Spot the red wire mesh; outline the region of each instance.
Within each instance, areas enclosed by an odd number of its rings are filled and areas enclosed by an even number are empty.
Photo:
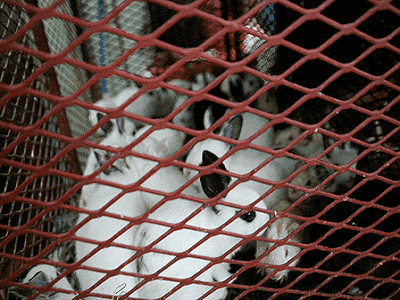
[[[63,176],[37,171],[45,165],[49,165],[58,170],[76,172],[77,168],[71,168],[68,159],[69,155],[62,157],[56,161],[51,161],[58,153],[62,147],[61,142],[48,136],[45,132],[66,133],[59,130],[60,124],[59,116],[50,116],[43,118],[50,110],[53,105],[44,99],[24,92],[7,99],[7,92],[2,89],[1,126],[2,159],[1,168],[1,222],[1,245],[0,272],[2,280],[15,278],[15,271],[22,267],[24,262],[14,257],[25,258],[33,257],[47,248],[51,241],[44,233],[51,233],[55,231],[54,220],[66,214],[64,209],[51,209],[43,210],[43,205],[51,205],[72,186],[72,182]],[[39,66],[38,58],[12,50],[2,53],[2,66],[0,78],[3,85],[17,85],[25,82]],[[17,7],[1,3],[2,20],[9,21],[2,23],[2,39],[12,36],[25,21],[26,13]],[[49,77],[41,76],[27,83],[26,87],[47,93],[49,89]],[[21,44],[27,46],[34,45],[33,35],[28,35],[20,40]],[[2,283],[2,298],[6,297],[4,288],[8,286]]]
[[[254,257],[237,257],[233,261],[238,279],[229,286],[229,299],[399,299],[400,276],[399,217],[399,90],[399,37],[400,3],[396,1],[358,0],[352,9],[346,1],[292,1],[284,0],[253,2],[202,0],[186,3],[157,0],[151,1],[152,5],[165,7],[171,13],[149,34],[135,35],[108,25],[131,1],[125,1],[102,19],[94,23],[59,12],[56,7],[65,1],[60,0],[45,8],[19,1],[5,0],[3,9],[27,12],[30,17],[23,26],[4,25],[7,30],[15,26],[15,31],[2,37],[0,48],[1,54],[16,65],[4,64],[0,90],[2,149],[0,156],[2,181],[0,237],[1,279],[2,297],[9,299],[8,288],[12,286],[22,287],[21,280],[32,265],[49,263],[63,269],[62,276],[72,276],[77,269],[85,268],[68,255],[63,261],[50,262],[48,254],[65,242],[77,240],[75,227],[59,230],[53,229],[61,223],[57,216],[86,212],[73,202],[83,185],[97,182],[117,187],[123,186],[79,174],[70,153],[81,147],[99,147],[88,139],[101,125],[92,128],[81,136],[72,138],[65,125],[63,111],[69,107],[77,106],[87,109],[100,109],[77,98],[101,79],[116,75],[144,86],[131,102],[147,91],[161,86],[189,95],[185,107],[204,98],[234,109],[218,121],[218,126],[235,113],[248,111],[271,120],[269,125],[278,128],[293,125],[303,128],[302,134],[283,149],[273,150],[251,145],[255,149],[278,156],[291,155],[308,164],[286,179],[274,184],[272,191],[286,186],[298,189],[308,193],[278,215],[306,221],[295,233],[307,228],[315,235],[302,245],[300,265],[291,268],[289,280],[281,284],[257,273],[253,267],[261,265]],[[336,170],[349,171],[349,167],[343,168],[319,160],[329,149],[315,159],[294,156],[288,152],[293,146],[317,132],[341,142],[351,141],[361,148],[357,159],[356,182],[349,190],[339,194],[296,187],[287,183],[308,166],[319,164]],[[135,46],[110,65],[100,67],[68,57],[67,53],[96,32],[107,32],[137,41]],[[50,54],[48,49],[39,46],[35,48],[24,42],[30,30],[37,28],[45,18],[57,18],[83,29],[79,37],[60,53]],[[159,165],[128,189],[154,192],[139,185],[164,166],[172,163],[180,167],[189,166],[176,159],[197,141],[205,139],[211,133],[175,126],[170,123],[177,111],[160,120],[146,118],[123,111],[126,105],[113,111],[103,110],[114,118],[123,116],[153,124],[155,129],[174,128],[195,137],[170,159],[158,159]],[[210,90],[231,74],[245,72],[269,82],[242,103],[233,103],[209,94]],[[94,75],[70,96],[60,97],[51,83],[51,70],[60,63],[66,63]],[[119,70],[118,66],[137,50],[154,46],[158,51],[151,70],[155,78],[144,78]],[[209,70],[220,76],[200,93],[165,84],[169,79],[191,77]],[[182,19],[196,17],[195,25],[202,29],[189,46],[180,41],[171,41],[171,27]],[[274,5],[275,27],[266,34],[244,26],[253,18],[262,26],[264,21],[260,14],[270,4]],[[311,216],[297,216],[291,209],[303,202],[312,205],[313,201],[321,201],[325,207]],[[263,112],[251,106],[261,94],[277,100],[277,107]],[[270,68],[263,70],[253,66],[258,57],[277,46]],[[248,54],[242,52],[244,40],[248,33],[266,42]],[[139,224],[149,220],[145,216],[132,219],[101,211],[91,212],[92,217],[106,216]],[[113,240],[95,243],[103,247],[122,247]],[[183,188],[172,194],[157,192],[165,197],[160,205],[182,192]],[[88,291],[76,291],[77,298],[87,297],[100,282]],[[121,267],[113,271],[97,270],[111,276],[124,273]],[[220,138],[239,147],[250,147],[251,144]],[[147,277],[139,286],[156,278],[156,274]],[[206,284],[219,287],[228,285],[224,282]],[[354,287],[361,288],[363,295],[354,294]],[[131,290],[117,298],[130,298]],[[93,296],[104,298],[111,297],[93,292]],[[138,156],[149,159],[148,155],[134,152]],[[120,157],[127,153],[113,149]],[[47,287],[38,290],[44,292],[55,289]],[[224,260],[208,258],[216,264]],[[101,167],[104,171],[111,162]],[[129,262],[139,257],[139,252]],[[215,234],[211,229],[204,232]],[[209,54],[212,49],[216,55]]]

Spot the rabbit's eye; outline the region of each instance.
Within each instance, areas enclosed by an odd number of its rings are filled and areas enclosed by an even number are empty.
[[[254,220],[256,216],[256,212],[254,211],[250,211],[250,212],[242,214],[240,217],[241,218],[247,222],[249,223],[253,221]]]

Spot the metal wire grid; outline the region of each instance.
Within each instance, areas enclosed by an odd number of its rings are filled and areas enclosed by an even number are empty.
[[[257,282],[249,281],[250,287],[246,285],[247,278],[231,287],[249,299],[258,299],[262,298],[279,299],[287,297],[297,299],[311,299],[317,297],[324,299],[340,299],[353,297],[342,295],[350,286],[363,283],[369,287],[363,299],[390,298],[395,299],[399,284],[399,270],[386,274],[379,274],[380,267],[392,263],[398,263],[399,250],[395,248],[392,252],[381,249],[399,238],[399,229],[396,220],[398,213],[398,201],[392,199],[397,198],[398,178],[391,173],[385,174],[384,170],[397,165],[398,155],[396,146],[388,147],[385,143],[392,139],[392,144],[396,144],[399,124],[396,106],[400,100],[397,94],[389,102],[376,110],[358,105],[359,99],[368,98],[374,87],[383,84],[396,92],[400,90],[395,81],[391,80],[398,69],[398,63],[391,66],[380,77],[353,67],[377,48],[386,47],[397,53],[400,51],[388,42],[398,34],[398,29],[383,38],[377,39],[357,30],[356,26],[378,11],[387,10],[399,15],[396,3],[387,1],[368,1],[372,5],[351,27],[333,21],[320,12],[334,2],[328,0],[311,11],[288,1],[278,1],[278,3],[304,15],[294,22],[278,36],[264,36],[257,32],[247,30],[239,25],[263,7],[265,3],[261,3],[239,20],[225,21],[196,10],[200,16],[217,22],[223,27],[233,30],[239,26],[242,31],[249,32],[266,40],[268,47],[281,44],[305,56],[278,76],[269,76],[244,66],[252,59],[258,56],[266,49],[266,45],[261,46],[241,62],[231,63],[205,56],[201,52],[207,50],[207,42],[194,53],[172,47],[153,39],[152,43],[187,56],[167,70],[163,75],[153,80],[142,79],[113,68],[116,64],[107,69],[109,73],[144,84],[149,88],[159,86],[162,80],[182,66],[184,62],[197,56],[210,60],[230,71],[244,70],[266,80],[270,83],[250,99],[242,104],[233,104],[213,98],[206,94],[201,96],[235,108],[239,111],[246,109],[271,119],[274,124],[283,122],[300,126],[306,130],[302,135],[283,150],[270,152],[277,155],[287,154],[290,147],[317,129],[325,135],[334,137],[343,141],[350,140],[366,148],[359,157],[365,158],[371,153],[385,153],[390,157],[371,169],[353,171],[361,176],[356,185],[348,192],[343,195],[334,195],[316,191],[308,191],[310,197],[318,193],[329,196],[330,202],[320,213],[307,219],[309,223],[317,225],[324,229],[322,234],[315,241],[304,246],[309,251],[303,256],[319,255],[314,262],[299,268],[294,268],[297,277],[285,287],[271,286],[266,278],[257,278]],[[316,18],[342,31],[341,34],[352,32],[375,44],[349,65],[335,61],[327,56],[321,55],[320,51],[338,39],[339,35],[333,35],[316,49],[308,50],[280,39],[308,20]],[[296,104],[277,115],[259,112],[246,107],[250,102],[269,88],[280,85],[285,85],[304,94]],[[320,59],[339,68],[337,72],[329,76],[325,82],[313,89],[296,84],[285,78],[308,61],[316,58]],[[371,81],[343,102],[319,92],[326,87],[346,71],[351,71]],[[299,123],[288,117],[297,108],[317,95],[326,101],[337,106],[316,124]],[[360,124],[340,135],[321,126],[348,108],[362,113],[365,118]],[[384,138],[365,140],[354,135],[373,122],[373,128],[379,132],[377,120],[383,123],[393,124],[394,128],[389,127]],[[378,259],[376,263],[363,273],[359,274],[349,266],[362,265],[370,257]],[[380,236],[377,242],[360,248],[357,244],[363,237]],[[94,129],[78,138],[68,140],[75,148],[88,143],[82,142]],[[77,19],[69,18],[51,11],[51,13],[82,27],[91,25]],[[161,0],[157,2],[187,14],[184,6],[179,6]],[[332,216],[345,203],[348,211],[338,219]],[[346,279],[339,290],[329,290],[338,278]],[[132,37],[146,44],[147,39],[115,30],[119,34]],[[182,130],[201,139],[205,138],[205,134],[186,129]],[[377,190],[377,194],[366,199],[362,191],[370,191],[372,187]],[[73,61],[75,65],[99,72],[103,70]],[[63,173],[64,177],[79,181],[83,179],[70,173]],[[75,105],[87,108],[96,108],[79,101],[70,101]],[[79,188],[74,187],[69,194],[58,199],[58,204],[65,200]],[[337,240],[338,236],[349,232],[353,233],[342,240]],[[155,39],[166,27],[166,26],[150,36]],[[48,95],[49,100],[59,104],[58,98]],[[247,270],[258,264],[250,261],[246,266]],[[69,264],[71,271],[80,266]],[[280,216],[290,216],[287,211],[283,211]],[[165,123],[152,121],[162,126],[170,126]],[[191,146],[187,144],[180,152],[187,150]],[[88,85],[84,85],[78,91],[86,90]],[[314,164],[313,160],[304,159],[307,163]],[[26,6],[28,10],[35,11],[34,7]],[[112,11],[109,16],[116,15],[118,11]],[[54,135],[59,139],[64,141],[63,136]],[[73,207],[63,206],[74,212]],[[297,204],[304,200],[304,196],[298,200]],[[224,74],[216,80],[222,81]],[[175,162],[184,167],[185,163]],[[99,243],[106,247],[108,243]],[[36,257],[32,262],[39,262]],[[278,183],[277,188],[284,186]],[[365,216],[370,220],[365,222]],[[240,288],[245,288],[242,294]]]
[[[24,138],[20,128],[28,128],[38,122],[42,122],[41,129],[50,132],[59,132],[56,117],[51,117],[46,121],[40,119],[49,112],[52,106],[47,100],[27,94],[22,93],[3,102],[0,112],[0,120],[2,124],[0,132],[0,137],[3,159],[0,169],[0,189],[2,196],[0,211],[0,238],[1,244],[0,272],[2,280],[12,275],[24,263],[17,258],[33,257],[42,251],[51,241],[40,233],[54,231],[53,223],[56,217],[61,214],[62,210],[52,211],[38,219],[33,219],[44,210],[36,204],[54,202],[71,187],[71,181],[63,177],[44,173],[33,176],[36,168],[49,163],[52,158],[57,155],[62,147],[60,141],[45,135],[37,134],[30,134]],[[0,77],[1,84],[17,85],[25,81],[42,64],[38,58],[13,50],[2,52],[0,59],[1,64]],[[0,3],[2,41],[15,34],[29,19],[27,12],[23,10],[5,3]],[[28,87],[40,91],[47,92],[48,82],[47,77],[43,76],[33,81]],[[35,41],[32,31],[28,31],[19,43],[28,47],[36,48]],[[66,156],[54,164],[54,168],[65,171],[70,170]],[[24,226],[31,229],[37,230],[39,234],[23,230]],[[5,197],[9,192],[14,194],[9,200]],[[24,202],[16,199],[32,200],[33,202]],[[2,97],[6,96],[6,92],[1,91]],[[3,289],[0,297],[5,297]],[[22,165],[32,167],[30,168],[20,167]],[[15,231],[18,227],[21,231]]]
[[[135,40],[118,35],[111,32],[104,31],[92,34],[86,41],[87,50],[90,55],[90,62],[95,65],[100,66],[106,66],[111,64],[130,49],[136,44]],[[149,22],[148,9],[145,1],[137,1],[129,4],[114,18],[107,23],[111,26],[120,29],[126,32],[141,35],[147,34],[149,30]],[[103,19],[113,10],[124,1],[100,1],[95,0],[91,1],[77,1],[79,17],[90,22],[96,22]],[[136,75],[143,76],[145,71],[152,61],[152,57],[155,50],[150,47],[137,50],[118,66],[118,69]],[[101,89],[103,94],[106,93],[110,96],[116,96],[120,90],[129,86],[131,83],[122,77],[116,76],[112,76],[101,79]]]
[[[68,23],[56,18],[48,18],[43,20],[44,33],[49,42],[48,45],[52,54],[60,53],[73,41],[77,38],[78,34],[74,24]],[[62,63],[54,66],[54,70],[57,75],[57,80],[59,87],[59,92],[61,96],[67,96],[73,93],[76,89],[80,87],[83,82],[87,81],[87,76],[86,71],[72,66],[67,63]],[[90,128],[90,124],[87,118],[87,112],[82,108],[75,106],[71,106],[66,109],[66,114],[71,132],[74,137],[79,136]],[[80,44],[75,48],[68,52],[67,57],[73,58],[78,60],[83,61],[82,50]],[[57,7],[58,11],[69,15],[73,14],[70,1],[66,1],[61,5]],[[87,149],[82,148],[77,150],[77,154],[81,165],[84,166],[87,159],[88,153]],[[79,96],[79,99],[88,102],[93,102],[90,91],[86,91]],[[45,7],[51,5],[54,1],[45,1],[38,1],[38,7]]]

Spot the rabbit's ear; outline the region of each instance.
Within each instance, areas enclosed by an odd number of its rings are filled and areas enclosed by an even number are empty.
[[[44,286],[51,282],[51,281],[44,272],[40,271],[38,271],[33,277],[29,279],[27,283],[33,285],[37,286],[39,287]]]
[[[121,118],[117,118],[116,121],[117,129],[120,134],[123,134],[125,131],[125,118],[123,117],[119,117]]]
[[[112,122],[110,121],[107,122],[101,126],[101,128],[105,133],[109,133],[112,130],[113,126]],[[106,116],[106,115],[99,112],[97,114],[97,120],[99,121]]]
[[[100,154],[99,151],[94,151],[94,155],[100,166],[100,167],[109,160],[112,156],[109,152],[102,151]],[[111,166],[103,171],[104,174],[108,176],[109,175],[113,172],[116,171],[123,173],[123,171],[114,165]]]
[[[109,158],[111,158],[110,154],[107,152],[104,153],[104,154],[97,152],[99,151],[94,151],[94,154],[97,161],[100,166],[100,167],[105,163],[106,163]],[[103,173],[108,176],[111,173],[109,169],[108,168],[104,170]]]
[[[216,120],[214,115],[213,114],[212,106],[209,106],[206,110],[204,114],[203,121],[205,130],[206,129],[208,129]]]
[[[243,117],[240,115],[236,115],[230,119],[224,127],[222,131],[222,136],[223,136],[237,140],[239,140],[240,135],[242,130],[243,121]]]
[[[23,283],[33,285],[38,287],[42,287],[50,283],[51,281],[46,275],[44,272],[40,271],[36,272],[31,278],[27,278]],[[32,295],[33,295],[33,291],[32,290],[18,287],[10,287],[9,292],[14,295],[18,297],[20,299],[26,299]]]
[[[102,155],[99,151],[94,150],[93,152],[97,161],[98,162],[100,166],[104,164],[107,160],[105,157],[108,155],[104,154],[106,155]]]
[[[204,192],[210,199],[220,194],[229,184],[232,179],[228,176],[216,173],[212,173],[202,176],[200,179],[201,185]],[[205,150],[202,154],[202,162],[199,166],[204,166],[209,165],[213,163],[218,160],[217,156],[209,151]],[[217,167],[218,168],[226,171],[224,164],[222,164]]]

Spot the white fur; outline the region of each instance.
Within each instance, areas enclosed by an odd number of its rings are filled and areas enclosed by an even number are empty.
[[[301,248],[293,245],[283,244],[284,245],[279,245],[273,250],[266,254],[260,261],[260,263],[266,264],[266,267],[259,267],[259,271],[263,274],[269,274],[275,271],[274,266],[281,266],[283,265],[293,267],[297,265],[299,261],[299,258],[293,259],[301,252]],[[265,232],[265,237],[276,241],[284,239],[293,233],[300,225],[298,221],[290,218],[277,218],[275,222],[270,225]],[[257,240],[256,258],[262,255],[275,244],[272,242]],[[286,268],[275,273],[271,278],[277,281],[284,281],[287,277],[290,270]],[[297,234],[289,239],[290,242],[301,242],[301,237]]]
[[[182,148],[184,135],[183,133],[172,129],[165,128],[160,130],[155,130],[138,145],[138,146],[133,149],[159,158],[170,156]],[[168,166],[160,169],[145,181],[141,186],[151,189],[168,193],[176,190],[185,184],[186,180],[179,169],[174,166]],[[133,169],[139,171],[139,178],[143,177],[151,169],[158,165],[158,163],[154,161],[141,159],[141,158],[131,156],[127,158],[127,163],[132,166]],[[146,195],[142,197],[147,209],[151,207],[164,197],[162,196],[143,192],[141,193]],[[150,126],[146,126],[137,132],[136,136],[140,136],[152,128]],[[186,190],[192,190],[191,186]]]
[[[156,113],[156,108],[155,104],[159,101],[158,96],[155,92],[152,97],[145,93],[139,97],[128,106],[125,110],[139,115],[143,115],[149,117]],[[114,108],[118,107],[122,105],[140,90],[135,84],[134,86],[124,89],[121,93],[114,97],[107,96],[93,104],[96,106],[103,108]],[[96,110],[89,110],[89,120],[93,126],[99,122],[98,113],[105,114]],[[132,131],[141,123],[132,119],[133,126]],[[106,134],[102,128],[99,128],[98,132],[102,134]]]
[[[116,119],[111,120],[113,127],[112,131],[101,140],[100,145],[107,146],[111,146],[115,148],[121,148],[127,146],[133,139],[133,131],[125,130],[125,128],[121,128],[124,130],[124,134],[120,132],[117,127],[117,123]],[[87,160],[85,169],[83,173],[84,176],[89,175],[96,171],[100,167],[94,153],[94,150],[91,150]]]
[[[231,172],[239,175],[243,175],[247,174],[255,169],[267,159],[271,157],[270,154],[249,148],[237,151],[227,158],[224,162],[227,169]],[[201,155],[204,150],[208,150],[221,158],[232,146],[222,141],[211,139],[206,139],[195,144],[187,157],[186,162],[198,166],[201,162]],[[253,135],[269,121],[251,113],[242,113],[243,124],[239,139],[246,139]],[[283,173],[279,166],[273,160],[253,175],[262,179],[274,181],[278,181],[283,179]],[[261,195],[267,192],[272,186],[252,180],[243,183],[246,187],[254,189]],[[263,146],[271,141],[273,133],[271,128],[261,134],[258,138],[252,141],[253,144]],[[264,200],[268,206],[269,201],[274,201],[284,196],[285,190],[281,189],[275,191],[266,197]],[[199,172],[193,169],[183,168],[184,175],[190,180]],[[194,185],[199,186],[199,181],[195,181]]]
[[[256,216],[253,221],[249,223],[239,217],[229,224],[224,226],[225,223],[236,215],[239,209],[223,205],[224,202],[239,204],[244,206],[249,205],[258,199],[259,195],[253,190],[244,187],[238,186],[227,194],[226,198],[223,198],[215,208],[206,207],[201,210],[185,224],[203,229],[213,230],[223,226],[223,230],[246,236],[253,234],[263,226],[270,219],[266,213],[256,212]],[[214,265],[200,274],[199,272],[210,263],[207,259],[185,257],[177,260],[159,274],[160,277],[184,279],[194,276],[195,280],[207,282],[221,282],[229,279],[232,275],[229,271],[229,264],[221,263]],[[183,253],[208,236],[206,232],[189,229],[177,229],[155,244],[153,248],[165,250],[175,253]],[[238,237],[229,236],[221,233],[205,240],[201,244],[189,252],[193,255],[199,255],[214,258],[230,258],[237,250],[231,251],[242,239]],[[172,225],[183,222],[188,216],[201,207],[199,203],[183,200],[175,200],[165,203],[148,217],[153,220],[166,222]],[[138,259],[137,264],[138,272],[145,275],[154,274],[177,257],[173,254],[169,255],[155,252],[147,252]],[[178,285],[178,282],[163,280],[159,278],[148,282],[138,290],[139,297],[146,299],[155,299],[161,297]],[[135,245],[145,247],[149,245],[170,229],[169,227],[150,223],[143,223],[138,231]],[[192,284],[184,286],[167,298],[169,300],[177,299],[194,300],[211,290],[213,286],[197,284]],[[204,299],[213,300],[226,299],[227,288],[220,288]],[[256,207],[261,208],[267,208],[261,201]],[[234,281],[230,278],[229,282]]]
[[[82,262],[82,266],[94,267],[103,270],[114,270],[124,263],[134,255],[135,250],[114,246],[108,246],[91,255],[89,253],[97,248],[96,242],[106,241],[115,236],[111,241],[132,247],[137,225],[132,226],[131,221],[105,216],[97,212],[118,196],[122,196],[104,211],[120,216],[132,218],[140,216],[151,206],[164,197],[158,195],[137,191],[129,192],[104,184],[86,184],[82,189],[81,206],[87,210],[92,211],[95,216],[76,231],[76,236],[91,239],[94,243],[76,241],[76,252],[78,261],[89,255],[89,257]],[[159,163],[152,161],[132,156],[128,156],[113,163],[120,171],[112,170],[108,176],[102,172],[97,177],[104,180],[128,186],[134,183]],[[136,146],[133,150],[158,157],[166,157],[172,154],[182,146],[182,133],[169,129],[161,129],[153,132]],[[176,169],[173,175],[170,171],[173,167],[169,167],[161,169],[144,182],[141,186],[155,190],[167,192],[173,192],[185,183],[181,173]],[[135,282],[133,276],[117,275],[109,278],[91,292],[112,295],[117,287],[123,283],[126,284],[126,289],[134,288]],[[138,131],[135,136],[125,133],[119,133],[117,129],[111,133],[100,143],[118,148],[127,146],[152,127],[147,126]],[[87,290],[108,273],[97,272],[79,269],[77,274],[83,290]],[[78,225],[82,225],[86,220],[88,214],[79,214]],[[129,263],[121,271],[134,272],[133,264]],[[87,165],[92,171],[100,166]],[[93,153],[91,153],[91,160],[96,160]],[[86,169],[85,174],[90,173]]]
[[[243,140],[248,138],[253,135],[270,121],[257,115],[246,112],[242,113],[243,117],[243,125],[241,135],[239,140]],[[286,178],[292,174],[295,169],[294,166],[297,161],[288,157],[278,157],[273,160],[274,167],[279,174],[278,178],[282,179]],[[271,127],[265,131],[255,139],[251,143],[256,145],[265,147],[271,149],[275,148],[274,144],[275,134],[273,127]]]
[[[51,285],[49,284],[59,275],[55,266],[44,264],[40,264],[34,266],[27,274],[21,283],[36,285],[42,287],[45,285],[53,288],[57,288],[65,290],[72,291],[73,289],[65,277],[61,278]],[[46,299],[65,300],[69,300],[75,297],[75,293],[71,293],[55,292],[50,291],[45,293],[44,292]],[[36,299],[40,299],[39,295]],[[44,278],[45,282],[42,282]],[[43,294],[40,296],[44,296]]]
[[[127,260],[134,255],[135,251],[130,249],[117,247],[106,247],[93,254],[89,253],[97,248],[96,242],[104,242],[116,235],[115,239],[111,241],[130,246],[133,244],[133,240],[136,229],[135,225],[123,232],[124,227],[129,225],[130,221],[104,216],[100,213],[76,231],[76,236],[91,239],[94,243],[76,241],[76,257],[78,262],[88,255],[88,258],[81,262],[81,266],[86,266],[98,268],[105,271],[104,273],[78,269],[76,273],[80,281],[82,290],[88,290],[102,278],[107,275],[107,271],[113,270],[117,268]],[[123,192],[123,190],[103,184],[96,184],[85,185],[82,189],[81,201],[80,205],[87,210],[95,213],[109,203],[110,201]],[[125,194],[104,211],[123,217],[138,217],[146,211],[140,191]],[[133,288],[135,283],[133,279],[122,275],[118,275],[109,278],[99,286],[95,288],[92,292],[110,295],[114,293],[116,287],[122,283],[126,283],[128,288]],[[98,178],[120,184],[132,184],[138,179],[138,175],[133,176],[129,176],[128,171],[133,171],[132,169],[122,168],[123,162],[120,167],[124,172],[113,171],[109,176],[103,173],[98,174]],[[78,226],[85,222],[88,214],[80,213],[78,220]],[[112,133],[100,144],[115,142]],[[133,271],[132,263],[122,269],[125,271]],[[125,141],[126,145],[116,144],[110,145],[115,147],[128,145],[130,141]],[[116,141],[123,141],[125,136],[121,136]],[[96,161],[93,151],[90,156]],[[95,299],[95,297],[88,297],[88,299]]]
[[[269,120],[252,113],[244,112],[241,114],[243,118],[243,123],[240,135],[239,140],[244,140],[251,137],[253,138],[256,133],[261,129],[268,124]],[[259,136],[251,141],[251,144],[268,148],[272,149],[273,145],[274,135],[274,131],[273,127],[270,127],[259,135]]]

